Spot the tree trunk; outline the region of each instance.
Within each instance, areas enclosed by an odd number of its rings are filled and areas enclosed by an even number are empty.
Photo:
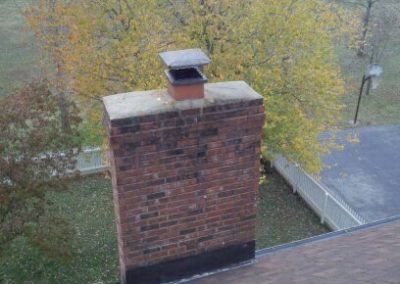
[[[374,0],[368,0],[366,11],[363,22],[363,29],[361,39],[361,44],[357,52],[357,56],[362,57],[365,55],[366,51],[365,52],[366,44],[366,39],[369,27],[369,23],[370,23],[372,9],[375,2]]]
[[[65,93],[61,91],[57,94],[59,99],[60,117],[62,128],[65,134],[66,133],[70,133],[71,129],[70,120],[69,122],[68,104],[67,99]]]

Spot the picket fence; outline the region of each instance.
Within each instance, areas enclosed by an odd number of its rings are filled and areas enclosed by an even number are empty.
[[[273,165],[278,172],[291,184],[293,191],[299,194],[305,201],[320,217],[321,223],[326,224],[333,230],[339,230],[361,225],[366,223],[365,219],[363,218],[339,196],[331,191],[312,176],[304,171],[301,167],[294,163],[290,163],[282,156],[277,156],[273,163]]]
[[[89,174],[97,173],[107,171],[109,167],[108,162],[107,156],[104,150],[99,147],[94,148],[89,148],[83,149],[79,155],[78,155],[75,167],[75,170],[79,171],[82,175]]]

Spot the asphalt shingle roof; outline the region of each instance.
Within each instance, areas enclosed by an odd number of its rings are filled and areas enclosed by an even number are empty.
[[[205,277],[200,279],[189,281],[190,284],[217,284],[228,283],[232,284],[271,283],[287,284],[292,283],[322,284],[351,283],[357,284],[366,283],[400,283],[400,218],[386,223],[382,223],[339,234],[334,234],[329,237],[315,240],[298,245],[268,253],[258,258],[254,264]]]

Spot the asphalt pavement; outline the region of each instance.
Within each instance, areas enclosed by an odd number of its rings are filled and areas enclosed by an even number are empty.
[[[338,141],[345,146],[343,151],[335,151],[322,158],[325,166],[321,174],[321,181],[331,190],[339,195],[354,209],[363,217],[368,221],[374,221],[400,214],[400,125],[392,125],[388,126],[379,126],[356,128],[342,131],[337,134]],[[358,136],[359,142],[356,142]]]

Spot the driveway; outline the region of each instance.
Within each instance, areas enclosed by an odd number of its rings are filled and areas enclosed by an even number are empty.
[[[400,125],[392,125],[390,126],[380,126],[357,128],[354,130],[345,130],[338,133],[338,141],[346,146],[343,151],[335,151],[323,158],[325,167],[321,174],[321,181],[330,189],[341,196],[346,202],[368,221],[374,221],[400,214]],[[355,134],[359,136],[359,143],[349,142],[347,137],[351,137]]]

